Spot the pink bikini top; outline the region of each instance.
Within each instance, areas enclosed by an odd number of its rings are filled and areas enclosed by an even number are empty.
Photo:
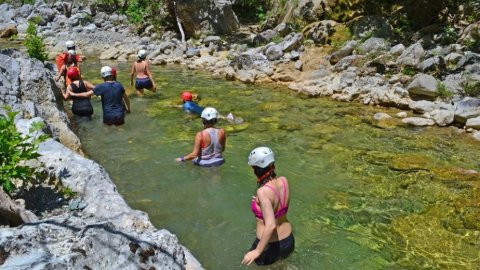
[[[280,204],[280,208],[274,213],[275,219],[276,219],[288,213],[288,206],[286,203],[286,187],[285,178],[281,177],[283,184],[284,189],[283,204],[280,195],[275,188],[267,184],[265,184],[265,186],[271,189],[277,196],[279,200]],[[253,198],[251,204],[251,209],[254,214],[256,218],[264,220],[263,219],[263,215],[261,211],[258,206],[255,198]]]

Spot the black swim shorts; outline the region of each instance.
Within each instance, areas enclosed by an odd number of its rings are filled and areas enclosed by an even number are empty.
[[[262,253],[255,261],[256,265],[268,265],[272,264],[278,260],[288,257],[294,250],[295,245],[295,241],[292,233],[286,238],[279,241],[275,242],[268,243],[266,247]],[[260,240],[256,239],[252,245],[250,251],[256,248]]]

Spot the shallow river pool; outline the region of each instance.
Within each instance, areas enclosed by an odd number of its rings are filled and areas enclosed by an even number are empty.
[[[254,239],[254,218],[249,208],[250,200],[255,191],[256,181],[251,169],[246,163],[248,152],[256,146],[267,145],[275,151],[277,172],[289,179],[291,187],[291,202],[288,216],[293,226],[296,243],[295,252],[287,259],[265,269],[479,269],[480,259],[480,175],[469,170],[480,170],[480,144],[450,128],[415,128],[403,126],[398,118],[379,122],[372,119],[375,112],[385,112],[394,116],[399,110],[337,102],[322,98],[307,98],[283,87],[249,85],[212,78],[208,73],[190,71],[179,66],[153,67],[159,91],[156,95],[149,92],[142,98],[132,96],[132,113],[127,116],[125,125],[120,127],[103,126],[100,99],[94,98],[95,115],[93,120],[75,122],[86,154],[104,166],[131,207],[147,212],[155,226],[167,229],[178,236],[180,242],[188,248],[206,269],[244,269],[240,262]],[[224,116],[230,112],[246,121],[237,126],[221,120],[217,125],[227,130],[226,164],[218,168],[208,169],[196,167],[189,163],[176,163],[173,159],[191,152],[195,132],[202,128],[201,120],[171,105],[181,105],[179,95],[184,88],[200,95],[199,105],[216,107]],[[99,68],[106,63],[117,66],[120,80],[132,95],[134,91],[129,82],[130,63],[87,61],[81,66],[84,77],[92,83],[100,83]]]

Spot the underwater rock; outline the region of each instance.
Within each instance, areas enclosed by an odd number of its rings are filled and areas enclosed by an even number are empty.
[[[411,154],[400,154],[402,155],[397,155],[392,159],[388,165],[389,168],[393,170],[400,171],[409,171],[428,170],[427,164],[428,165],[430,161],[427,157],[419,155]]]

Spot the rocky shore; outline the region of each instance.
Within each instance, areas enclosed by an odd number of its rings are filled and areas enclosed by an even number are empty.
[[[54,73],[38,60],[31,59],[16,50],[0,50],[0,104],[10,106],[16,111],[20,112],[16,120],[17,129],[24,134],[28,133],[34,122],[44,122],[44,129],[36,134],[46,133],[51,137],[40,144],[38,161],[33,164],[47,176],[44,183],[38,183],[48,187],[48,182],[59,181],[78,195],[70,201],[68,206],[42,215],[38,222],[28,223],[16,228],[0,227],[0,264],[2,269],[203,269],[198,261],[178,241],[176,236],[165,230],[157,230],[144,212],[131,209],[117,190],[104,168],[81,155],[79,139],[69,128],[70,122],[63,108],[60,90],[53,80]]]
[[[410,45],[394,44],[381,36],[388,36],[388,26],[378,18],[362,18],[352,26],[360,40],[347,40],[337,51],[330,47],[321,47],[314,45],[333,38],[335,34],[333,30],[338,24],[334,21],[318,21],[303,33],[297,32],[288,24],[282,23],[271,29],[255,32],[238,30],[232,35],[220,36],[204,35],[196,39],[192,38],[183,43],[176,32],[167,31],[162,34],[155,33],[153,26],[148,26],[137,35],[129,26],[126,15],[110,14],[97,10],[94,15],[87,7],[74,7],[71,17],[63,16],[60,1],[52,7],[38,0],[35,5],[25,5],[16,9],[6,4],[0,5],[0,13],[5,14],[0,20],[0,32],[16,33],[18,39],[25,34],[28,19],[37,16],[42,17],[38,31],[45,39],[51,58],[63,50],[65,41],[71,39],[77,42],[80,53],[86,56],[123,61],[135,59],[137,50],[144,49],[149,52],[148,58],[155,65],[174,63],[184,65],[191,69],[209,70],[216,76],[248,83],[278,83],[300,93],[312,96],[329,96],[334,99],[346,102],[360,102],[366,105],[392,106],[404,109],[408,114],[399,114],[405,124],[416,126],[453,126],[470,133],[475,139],[480,139],[479,98],[467,96],[466,87],[480,88],[480,54],[469,51],[467,47],[459,44],[440,45],[439,36],[417,33],[418,39]],[[231,13],[231,1],[212,1],[211,5],[202,6],[203,14],[179,12],[184,25],[189,26],[188,32],[197,32],[194,25],[200,25],[212,32],[226,32],[225,28],[238,29],[238,21]],[[464,27],[461,40],[480,36],[480,21]],[[295,11],[297,16],[308,16],[302,5],[308,6],[309,1],[302,1]],[[217,14],[223,24],[214,24],[205,14],[216,14],[221,9],[223,13]],[[179,11],[192,10],[190,6],[179,3]]]

